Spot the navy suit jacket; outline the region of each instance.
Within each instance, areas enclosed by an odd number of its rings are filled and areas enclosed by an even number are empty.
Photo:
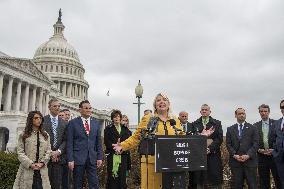
[[[259,137],[258,132],[256,127],[246,122],[245,122],[242,136],[240,139],[239,135],[238,124],[235,124],[230,127],[227,128],[226,139],[226,145],[230,156],[229,161],[229,165],[232,167],[240,167],[244,165],[244,166],[249,167],[256,167],[257,165],[257,159],[256,155],[259,145]],[[246,154],[250,156],[248,160],[243,163],[239,162],[232,157],[236,154],[239,155],[244,155]]]
[[[100,126],[96,120],[92,117],[90,119],[90,130],[89,137],[87,134],[84,127],[81,117],[78,117],[72,120],[71,120],[67,126],[67,156],[68,162],[70,162],[74,161],[75,165],[83,165],[85,164],[88,157],[89,157],[91,164],[96,165],[96,161],[98,160],[102,160],[103,158],[103,153],[101,139],[101,130]]]
[[[282,120],[284,118],[282,118],[276,121],[275,122],[275,131],[276,137],[274,147],[274,152],[273,150],[272,154],[275,159],[275,161],[279,162],[283,162],[284,160],[284,134],[281,130],[281,126]]]

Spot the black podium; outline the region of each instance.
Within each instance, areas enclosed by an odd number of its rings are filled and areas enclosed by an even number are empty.
[[[155,135],[155,172],[162,172],[162,183],[163,189],[185,189],[185,173],[188,171],[207,170],[207,144],[206,137],[202,136],[185,136],[167,135],[169,136],[161,135]]]

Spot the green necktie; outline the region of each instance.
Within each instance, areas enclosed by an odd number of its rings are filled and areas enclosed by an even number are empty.
[[[269,148],[268,139],[268,135],[269,129],[268,124],[264,122],[263,125],[262,129],[263,135],[264,148],[267,149]]]
[[[202,122],[203,126],[206,126],[209,121],[209,118],[207,117],[203,118],[202,116]]]

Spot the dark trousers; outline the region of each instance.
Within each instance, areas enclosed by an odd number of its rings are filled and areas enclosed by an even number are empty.
[[[99,183],[97,175],[97,170],[96,165],[91,164],[89,159],[89,157],[84,165],[75,165],[73,171],[73,177],[74,185],[73,183],[74,189],[82,189],[83,187],[83,183],[85,172],[86,170],[88,181],[88,183],[89,189],[99,189]]]
[[[62,173],[63,165],[57,162],[51,162],[51,160],[48,164],[48,173],[51,186],[51,189],[61,189],[62,181]]]
[[[214,184],[209,182],[207,175],[207,171],[191,171],[193,172],[189,172],[189,182],[188,189],[202,189],[206,187],[204,186],[210,184],[210,188],[215,189],[220,189],[222,188],[222,184],[220,183],[221,184],[214,183]]]
[[[231,188],[238,189],[243,189],[244,183],[244,179],[246,179],[248,186],[249,189],[257,189],[256,172],[256,167],[248,167],[242,166],[240,167],[231,167],[232,174],[233,178],[233,187]]]
[[[32,189],[43,189],[42,182],[42,180],[41,175],[39,170],[35,170],[34,172],[33,179]]]
[[[281,189],[284,189],[284,161],[275,161],[275,162],[277,169],[278,173],[281,183]]]
[[[270,156],[259,154],[258,157],[258,167],[259,179],[259,183],[260,189],[270,189],[271,187],[270,177],[270,173],[271,171],[275,183],[276,189],[281,189],[281,184],[280,179],[278,174],[276,165],[272,156]]]
[[[69,169],[67,164],[64,164],[62,170],[62,189],[69,189],[73,188],[71,187],[72,183],[70,179],[71,170]]]

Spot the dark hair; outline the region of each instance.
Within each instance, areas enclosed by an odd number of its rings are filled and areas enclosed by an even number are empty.
[[[32,127],[33,129],[33,119],[36,114],[40,116],[42,119],[42,120],[41,124],[39,128],[39,131],[43,136],[46,141],[48,138],[48,136],[46,132],[43,128],[42,126],[44,119],[43,121],[43,116],[40,111],[32,111],[30,112],[29,113],[27,118],[26,125],[24,131],[23,138],[23,142],[25,142],[26,138],[30,137],[33,130]]]
[[[60,110],[60,114],[62,112],[65,112],[64,108],[63,110]]]
[[[267,108],[270,113],[270,109],[269,105],[263,104],[261,104],[258,108],[259,111],[261,108]]]
[[[113,110],[111,114],[111,118],[112,122],[114,117],[115,118],[118,114],[122,120],[122,114],[120,110]]]
[[[81,108],[84,106],[82,105],[86,103],[89,104],[91,103],[87,100],[84,100],[80,102],[79,107],[80,108]]]
[[[63,112],[68,111],[70,112],[70,110],[68,109],[64,109],[61,111],[65,111]]]
[[[243,108],[237,108],[235,111],[235,115],[237,115],[237,111],[240,109],[246,110]]]
[[[281,109],[281,105],[284,101],[284,100],[281,100],[280,105],[280,107]]]
[[[53,102],[57,102],[58,100],[59,99],[53,98],[49,100],[48,104],[49,108]]]

